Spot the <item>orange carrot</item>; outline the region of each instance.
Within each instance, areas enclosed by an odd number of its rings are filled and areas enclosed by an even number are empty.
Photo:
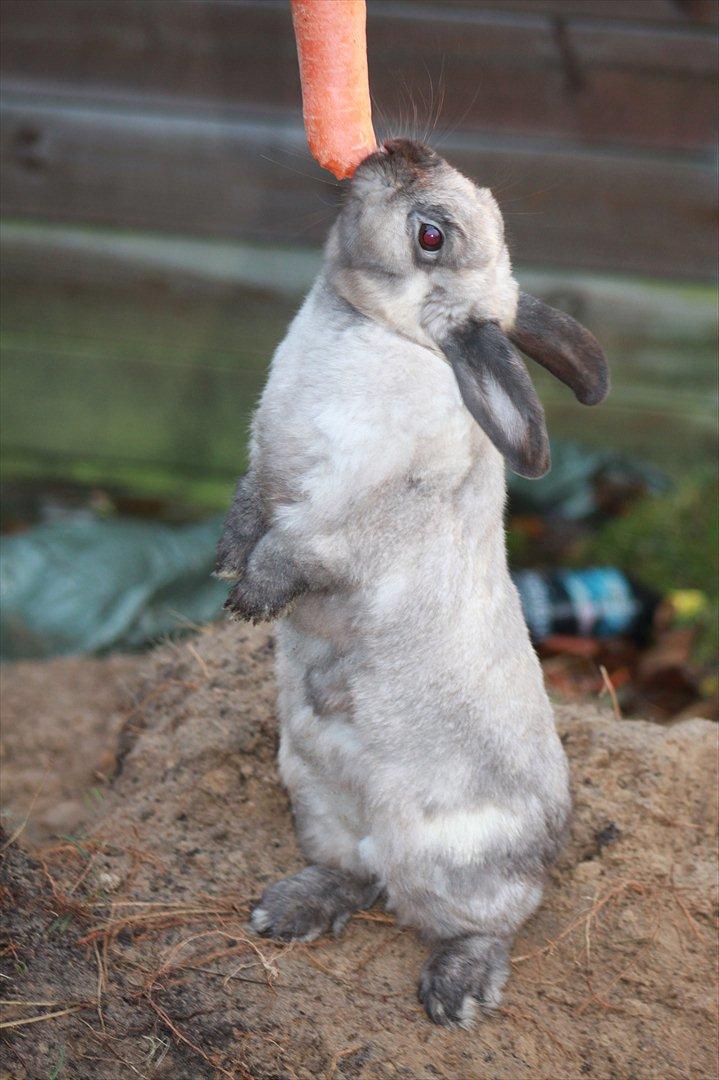
[[[292,12],[299,59],[304,121],[310,151],[319,164],[330,171],[339,179],[350,177],[361,160],[377,147],[372,125],[366,49],[366,0],[292,0]]]

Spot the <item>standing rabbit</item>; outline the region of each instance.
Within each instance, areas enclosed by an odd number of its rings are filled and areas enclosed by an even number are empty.
[[[241,479],[218,549],[218,574],[235,580],[226,605],[239,617],[256,621],[282,617],[277,629],[281,775],[290,793],[301,847],[313,865],[268,887],[251,915],[254,930],[274,938],[308,940],[343,927],[350,915],[385,894],[389,908],[435,943],[420,979],[419,995],[432,1021],[469,1024],[479,1004],[489,1009],[500,1001],[513,935],[540,903],[545,872],[562,842],[570,807],[567,764],[506,560],[503,518],[505,495],[504,460],[523,477],[538,477],[550,467],[544,412],[513,342],[573,389],[581,403],[597,404],[609,390],[607,364],[595,339],[576,322],[517,289],[504,239],[502,218],[495,199],[422,144],[394,139],[360,164],[328,241],[323,269],[275,355],[253,425],[249,472]]]

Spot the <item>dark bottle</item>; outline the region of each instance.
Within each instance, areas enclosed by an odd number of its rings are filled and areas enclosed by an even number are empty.
[[[512,576],[519,593],[525,617],[533,640],[539,642],[552,635],[564,635],[601,638],[621,636],[642,640],[648,636],[659,597],[639,585],[621,571],[610,566],[577,570],[561,569],[546,571],[526,570],[515,572]]]

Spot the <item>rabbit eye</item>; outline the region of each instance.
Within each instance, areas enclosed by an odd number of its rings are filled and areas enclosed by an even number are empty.
[[[428,223],[424,223],[420,225],[418,237],[420,246],[426,251],[434,252],[440,249],[444,242],[444,236],[440,229],[433,225]]]

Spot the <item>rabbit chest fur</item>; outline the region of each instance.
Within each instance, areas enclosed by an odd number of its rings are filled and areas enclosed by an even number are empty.
[[[544,874],[561,843],[569,811],[567,764],[506,560],[504,530],[505,462],[525,476],[541,475],[549,465],[543,412],[513,341],[570,386],[581,401],[593,404],[607,392],[606,363],[592,336],[572,320],[520,292],[514,283],[495,201],[423,146],[398,140],[361,165],[330,239],[324,268],[277,352],[253,424],[249,471],[239,485],[218,550],[218,573],[235,580],[227,605],[242,618],[276,618],[280,772],[290,794],[299,841],[312,866],[267,888],[251,919],[254,929],[274,937],[310,939],[331,928],[337,933],[351,913],[383,896],[398,918],[438,942],[422,974],[419,995],[431,1019],[446,1024],[469,1022],[477,1004],[489,1009],[499,1001],[512,935],[540,902]],[[384,247],[367,224],[381,222]]]

